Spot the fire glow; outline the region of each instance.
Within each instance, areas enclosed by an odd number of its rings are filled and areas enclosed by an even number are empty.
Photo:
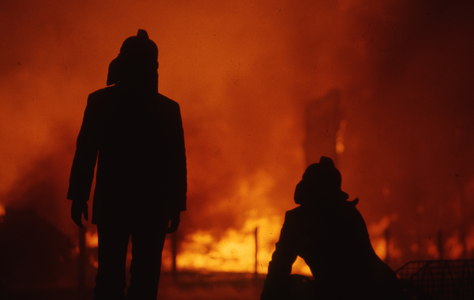
[[[177,259],[177,263],[180,269],[189,270],[235,272],[242,272],[266,274],[268,270],[268,265],[274,248],[268,246],[276,243],[282,223],[277,220],[262,219],[254,220],[250,220],[246,224],[243,229],[239,231],[232,229],[226,231],[223,238],[217,240],[209,233],[199,231],[187,236],[182,246],[184,250],[180,252]],[[299,258],[293,267],[293,273],[311,275],[310,270],[302,260]],[[259,238],[256,247],[255,238],[255,227],[263,237]],[[257,253],[257,269],[254,268],[256,251]],[[267,245],[260,248],[257,245]]]
[[[1,204],[0,205],[0,223],[3,223],[3,217],[4,217],[6,213],[5,206]]]
[[[98,236],[97,232],[93,232],[87,231],[86,234],[85,239],[86,237],[86,244],[88,248],[97,248],[98,246]]]
[[[70,202],[65,200],[68,175],[88,93],[104,87],[108,63],[115,58],[124,39],[143,27],[160,48],[159,91],[180,103],[185,134],[189,176],[188,212],[183,212],[177,258],[177,270],[254,272],[256,252],[258,273],[265,274],[283,223],[284,212],[294,207],[293,196],[294,188],[308,163],[303,145],[310,129],[305,126],[305,110],[308,103],[322,101],[331,90],[339,90],[340,97],[334,119],[338,127],[335,132],[317,132],[316,136],[335,138],[333,152],[343,178],[343,190],[360,200],[358,207],[366,221],[374,249],[382,259],[388,259],[393,269],[413,259],[458,258],[470,256],[474,250],[474,224],[470,217],[474,209],[474,136],[472,78],[474,78],[472,4],[441,4],[437,2],[388,1],[383,3],[371,1],[228,1],[197,3],[147,1],[131,4],[81,2],[74,6],[47,0],[48,5],[33,0],[26,6],[7,1],[0,4],[1,23],[7,24],[0,34],[3,42],[0,129],[2,161],[0,191],[5,206],[36,207],[39,215],[76,241],[77,229],[69,218]],[[86,234],[87,248],[97,248],[97,234],[92,230]],[[292,268],[295,273],[310,274],[307,266],[299,259]],[[171,253],[167,244],[164,255],[164,266],[169,269]],[[6,217],[4,206],[0,207],[0,217]]]

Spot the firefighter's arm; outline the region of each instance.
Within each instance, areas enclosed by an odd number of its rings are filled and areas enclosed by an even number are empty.
[[[294,230],[291,225],[291,220],[289,220],[287,211],[283,226],[281,231],[279,240],[276,244],[276,248],[272,256],[272,260],[269,264],[268,273],[264,283],[264,287],[261,296],[261,300],[278,299],[284,299],[284,295],[288,293],[289,289],[289,280],[293,264],[298,256],[295,247],[294,235]]]
[[[77,140],[75,154],[71,170],[67,199],[73,200],[71,207],[71,218],[78,226],[82,228],[82,214],[87,221],[88,219],[88,207],[87,203],[90,194],[98,152],[98,128],[95,103],[90,94],[84,114],[83,120]]]

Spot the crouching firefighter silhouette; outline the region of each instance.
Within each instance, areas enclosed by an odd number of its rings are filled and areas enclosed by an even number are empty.
[[[127,299],[156,300],[161,264],[161,254],[166,234],[177,230],[180,220],[180,212],[186,210],[186,159],[180,107],[176,102],[158,93],[158,50],[156,44],[148,38],[146,31],[139,30],[137,36],[130,37],[125,40],[118,56],[110,63],[107,83],[108,87],[90,94],[88,99],[73,161],[67,198],[72,200],[71,217],[78,226],[82,227],[82,214],[87,221],[87,204],[94,175],[94,170],[97,160],[96,185],[94,193],[92,223],[97,224],[99,241],[98,252],[98,269],[94,291],[95,300],[125,299],[127,246],[131,236],[132,258],[130,269],[130,283],[127,293]]]
[[[286,299],[401,299],[401,290],[396,275],[375,253],[371,245],[365,222],[356,207],[358,200],[347,201],[349,196],[341,190],[341,175],[330,158],[321,157],[320,162],[310,165],[304,173],[301,181],[297,184],[294,199],[300,206],[287,212],[280,236],[271,260],[261,296],[261,300]],[[293,264],[298,256],[302,257],[309,267],[314,277],[314,281],[310,281],[301,276],[290,275]]]

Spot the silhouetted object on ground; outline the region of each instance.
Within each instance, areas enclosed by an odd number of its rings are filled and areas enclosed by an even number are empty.
[[[8,292],[67,286],[75,283],[76,278],[75,269],[75,246],[66,235],[37,214],[36,209],[32,208],[26,208],[18,209],[7,207],[5,216],[0,218],[0,299],[16,299],[2,294]]]
[[[474,299],[474,259],[469,260],[442,260],[420,261],[412,261],[407,263],[397,270],[396,273],[400,279],[408,293],[412,295],[418,300],[427,300],[431,299],[448,300],[469,300]]]
[[[71,172],[69,189],[67,198],[72,200],[71,217],[82,228],[82,213],[88,219],[87,204],[94,175],[94,169],[98,158],[92,222],[97,225],[99,239],[98,260],[99,264],[94,291],[95,299],[124,299],[127,246],[131,235],[132,245],[131,279],[127,299],[156,299],[161,265],[161,254],[166,234],[177,230],[180,220],[180,212],[186,210],[186,162],[183,131],[179,104],[157,92],[158,80],[158,49],[145,30],[139,30],[137,36],[126,38],[120,50],[120,55],[110,63],[107,85],[114,85],[90,94],[78,138],[76,151]]]
[[[299,207],[286,212],[285,221],[270,264],[261,297],[261,300],[276,299],[401,299],[402,290],[395,274],[376,254],[371,245],[365,222],[356,207],[358,200],[347,201],[349,195],[341,190],[341,175],[330,158],[321,157],[320,162],[310,165],[303,174],[303,178],[296,187],[294,198]],[[304,277],[291,275],[291,268],[298,255],[302,257],[310,268],[315,280],[307,283]]]

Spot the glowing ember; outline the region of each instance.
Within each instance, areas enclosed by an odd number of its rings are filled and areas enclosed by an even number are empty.
[[[4,205],[0,204],[0,218],[4,216],[5,216],[6,212],[5,207]]]
[[[452,259],[461,259],[464,251],[464,247],[460,241],[460,239],[459,232],[455,232],[452,236],[448,238],[446,242],[447,254],[447,258]]]
[[[94,248],[98,247],[98,236],[97,232],[92,233],[88,231],[87,233],[86,231],[86,244],[88,248]]]
[[[373,223],[368,226],[368,229],[373,247],[377,255],[383,260],[385,260],[387,252],[387,244],[386,240],[383,236],[384,233],[390,225],[390,216],[385,216],[377,223]]]
[[[431,240],[426,240],[427,253],[431,259],[440,259],[440,255],[439,250],[435,242]]]
[[[371,223],[368,227],[368,229],[372,245],[377,255],[383,260],[387,260],[387,255],[389,253],[390,259],[395,258],[399,258],[403,255],[400,249],[396,247],[394,241],[389,240],[387,244],[388,232],[389,226],[391,222],[397,219],[397,214],[392,215],[383,217],[378,223]],[[413,250],[413,244],[412,247]],[[417,245],[414,246],[417,247]]]
[[[312,276],[311,270],[302,258],[298,256],[297,259],[293,265],[292,269],[292,273],[295,274],[300,274],[310,276]]]
[[[341,120],[339,129],[336,134],[336,152],[337,154],[341,154],[343,153],[345,149],[344,142],[344,134],[346,130],[347,125],[347,121],[345,120]]]
[[[371,242],[375,251],[375,252],[380,259],[384,260],[386,259],[387,248],[387,245],[386,240],[382,239],[372,239]]]
[[[91,265],[95,268],[98,268],[98,262],[95,257],[96,256],[92,255],[89,257],[89,261]]]

